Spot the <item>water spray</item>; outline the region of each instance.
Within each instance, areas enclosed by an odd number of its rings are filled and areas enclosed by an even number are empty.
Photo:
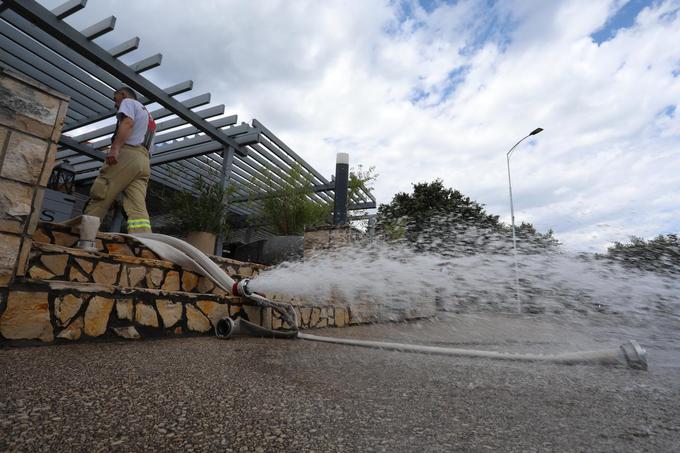
[[[267,307],[278,312],[289,329],[275,330],[267,329],[241,318],[233,319],[227,317],[219,321],[215,328],[215,333],[218,338],[226,339],[241,334],[255,336],[281,338],[297,338],[306,340],[398,351],[452,356],[485,358],[503,360],[546,362],[565,364],[582,364],[625,365],[634,369],[647,370],[646,352],[636,341],[630,341],[615,349],[556,354],[519,354],[488,351],[447,348],[407,344],[335,338],[303,334],[298,331],[297,314],[292,304],[274,302],[250,289],[251,279],[246,279],[236,282],[204,254],[185,242],[169,236],[148,233],[129,236],[145,245],[163,258],[207,276],[225,290],[231,290],[233,295],[242,297],[260,307]]]

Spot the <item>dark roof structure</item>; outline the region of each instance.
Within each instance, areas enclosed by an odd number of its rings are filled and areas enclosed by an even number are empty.
[[[137,50],[140,40],[136,36],[107,50],[94,43],[96,39],[114,29],[116,18],[111,16],[81,30],[75,29],[63,20],[86,6],[86,0],[71,0],[49,11],[34,0],[4,0],[0,5],[0,65],[21,73],[71,97],[56,161],[67,160],[76,170],[76,181],[85,182],[96,177],[114,128],[115,111],[112,98],[115,89],[125,84],[141,94],[139,100],[148,107],[157,124],[156,146],[151,158],[152,180],[170,187],[193,190],[194,182],[199,176],[206,180],[234,188],[234,197],[229,206],[230,210],[243,216],[256,215],[259,210],[258,197],[280,186],[293,167],[297,168],[314,186],[313,199],[328,202],[333,201],[335,184],[324,177],[259,121],[237,124],[237,115],[225,115],[225,105],[210,105],[211,97],[209,93],[200,94],[181,101],[174,97],[192,90],[193,82],[187,81],[162,89],[145,78],[142,73],[161,64],[162,55],[158,54],[143,58],[133,64],[125,64],[118,58]],[[376,208],[375,197],[365,188],[349,201],[349,210]]]

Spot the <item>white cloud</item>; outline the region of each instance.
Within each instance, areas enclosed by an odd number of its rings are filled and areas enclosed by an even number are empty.
[[[199,90],[211,91],[215,102],[223,102],[245,122],[256,116],[324,175],[333,172],[336,152],[350,152],[352,162],[376,167],[379,176],[375,192],[380,202],[388,202],[397,191],[409,191],[411,183],[439,178],[509,220],[505,153],[513,143],[537,126],[545,127],[545,132],[520,146],[511,161],[517,220],[532,221],[540,231],[551,227],[568,247],[578,249],[598,248],[632,234],[647,237],[680,230],[680,206],[675,195],[680,169],[680,114],[667,107],[680,104],[679,1],[655,2],[641,12],[632,27],[618,30],[612,38],[598,46],[590,38],[622,5],[622,1],[505,1],[485,10],[485,2],[461,1],[453,5],[443,4],[429,14],[414,3],[323,1],[263,1],[187,2],[173,0],[138,2],[93,2],[69,21],[85,25],[112,13],[119,17],[114,39],[107,35],[99,40],[110,45],[137,34],[142,38],[142,49],[126,62],[160,51],[165,55],[163,66],[149,74],[161,87],[193,77]],[[451,87],[451,73],[464,67],[464,78]]]

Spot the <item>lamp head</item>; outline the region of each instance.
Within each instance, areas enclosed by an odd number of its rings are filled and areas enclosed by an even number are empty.
[[[543,131],[543,129],[539,127],[532,131],[529,135],[531,136],[536,135],[541,132]]]

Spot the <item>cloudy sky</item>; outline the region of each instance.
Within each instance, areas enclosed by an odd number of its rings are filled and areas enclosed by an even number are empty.
[[[510,223],[506,151],[537,126],[546,130],[522,143],[513,154],[511,164],[516,220],[532,222],[541,232],[550,229],[571,250],[599,251],[615,240],[680,232],[680,12],[680,0],[653,1],[589,0],[418,1],[356,0],[216,0],[212,1],[156,0],[137,1],[89,0],[87,8],[66,20],[79,29],[110,15],[117,16],[116,30],[96,40],[106,48],[136,35],[141,38],[141,49],[123,59],[130,63],[160,51],[164,57],[162,66],[144,74],[162,87],[188,79],[195,80],[193,95],[210,90],[215,104],[223,103],[244,122],[257,118],[328,178],[333,173],[336,152],[349,152],[352,165],[374,166],[378,175],[374,192],[379,202],[388,203],[396,192],[410,192],[412,183],[442,179],[447,186],[461,191]],[[40,0],[47,7],[57,6],[61,0]]]

